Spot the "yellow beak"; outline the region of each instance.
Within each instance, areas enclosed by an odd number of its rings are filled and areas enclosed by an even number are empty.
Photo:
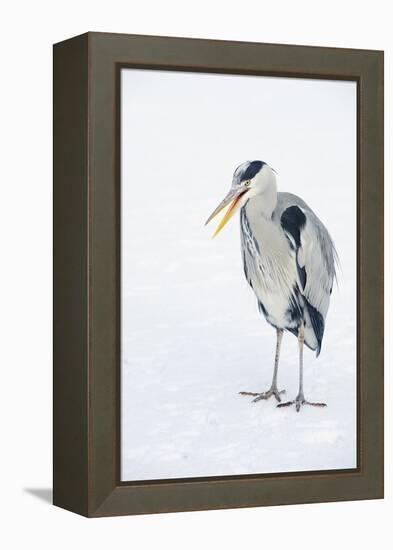
[[[217,235],[231,218],[237,210],[241,198],[249,189],[243,190],[231,190],[228,194],[224,199],[208,218],[205,224],[206,225],[215,217],[230,203],[230,206],[216,229],[216,230],[212,237],[213,238]]]

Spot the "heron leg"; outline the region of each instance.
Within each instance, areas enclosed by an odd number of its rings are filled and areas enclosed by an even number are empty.
[[[303,322],[299,328],[298,340],[299,348],[299,389],[298,394],[294,400],[283,403],[280,403],[276,406],[280,407],[284,407],[289,406],[294,404],[298,413],[300,410],[301,406],[306,405],[317,407],[323,407],[327,406],[326,403],[312,402],[307,401],[304,396],[303,385],[303,359],[304,337],[304,327]]]
[[[241,394],[239,395],[252,396],[256,398],[251,401],[253,402],[257,402],[261,400],[265,400],[270,398],[270,397],[274,396],[278,402],[281,402],[281,394],[285,393],[285,390],[279,391],[277,385],[277,380],[279,359],[282,339],[283,335],[283,329],[277,329],[277,336],[275,357],[272,383],[270,389],[265,392],[260,393],[250,392],[238,392]]]

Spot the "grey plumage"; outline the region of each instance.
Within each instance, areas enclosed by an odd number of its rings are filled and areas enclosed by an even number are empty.
[[[288,330],[297,336],[300,323],[303,317],[305,324],[305,342],[308,347],[320,353],[326,316],[327,315],[332,287],[336,274],[335,264],[337,256],[332,239],[324,225],[306,203],[299,197],[290,193],[281,192],[277,194],[277,204],[269,221],[254,219],[254,224],[265,226],[270,223],[277,228],[277,232],[260,233],[259,240],[253,234],[251,219],[254,211],[249,208],[248,202],[242,207],[240,217],[242,254],[246,278],[257,297],[260,309],[264,314],[268,322],[277,328]],[[304,216],[304,223],[299,228],[296,223],[294,208],[299,209]],[[285,242],[287,258],[277,252],[281,248],[277,246],[279,240]],[[284,313],[280,307],[281,300],[278,295],[285,298],[288,307]],[[298,243],[293,235],[297,229],[299,233]],[[274,299],[266,298],[268,292]]]
[[[241,392],[247,395],[254,395],[257,401],[274,396],[279,402],[281,393],[277,388],[278,359],[283,331],[289,331],[299,339],[299,392],[296,399],[279,406],[295,404],[297,412],[303,404],[322,406],[326,404],[306,402],[303,392],[303,343],[320,354],[333,284],[336,274],[337,254],[332,240],[326,227],[309,206],[299,197],[290,193],[277,192],[275,171],[263,161],[246,161],[235,170],[230,191],[206,222],[207,223],[229,204],[230,206],[216,231],[215,236],[240,207],[241,249],[245,276],[256,296],[259,309],[266,319],[277,330],[277,344],[272,385],[268,391],[263,393]]]

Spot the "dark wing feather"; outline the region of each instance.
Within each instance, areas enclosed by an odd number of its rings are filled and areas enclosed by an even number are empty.
[[[329,234],[322,223],[306,205],[302,208],[296,205],[291,205],[283,211],[280,220],[281,226],[295,253],[295,258],[298,276],[298,285],[305,304],[306,334],[306,340],[311,327],[316,341],[315,347],[319,356],[321,348],[325,325],[325,318],[328,310],[332,285],[335,274],[335,250]]]

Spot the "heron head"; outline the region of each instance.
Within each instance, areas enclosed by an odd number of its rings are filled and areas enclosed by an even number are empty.
[[[231,187],[228,193],[224,199],[213,212],[208,219],[205,224],[206,225],[223,210],[226,206],[230,205],[214,234],[213,237],[217,235],[237,210],[243,206],[252,197],[262,193],[275,182],[274,170],[266,163],[258,160],[246,161],[236,168],[234,173]]]

